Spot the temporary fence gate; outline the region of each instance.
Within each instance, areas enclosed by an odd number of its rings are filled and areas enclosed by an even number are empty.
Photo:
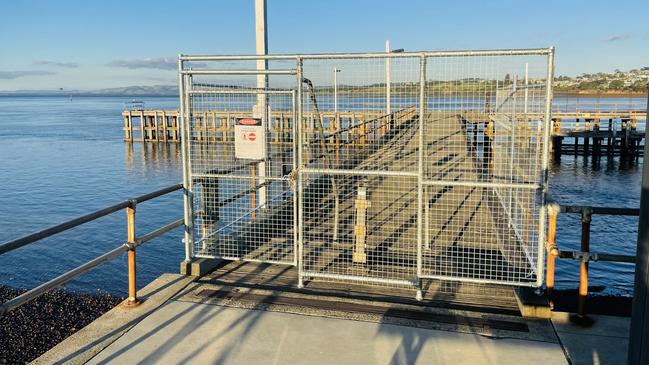
[[[543,280],[543,248],[553,66],[554,49],[355,54],[239,56],[179,56],[184,174],[187,259],[205,257],[297,265],[300,286],[307,280],[353,281],[383,285],[412,286],[421,290],[422,279],[436,279],[539,287]]]

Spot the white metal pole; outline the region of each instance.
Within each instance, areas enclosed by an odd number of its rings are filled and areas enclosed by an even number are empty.
[[[336,68],[335,67],[333,71],[334,75],[334,112],[337,117],[338,111],[338,97],[337,78],[337,74],[340,70]]]
[[[388,56],[386,59],[386,114],[391,114],[391,60]],[[385,52],[390,54],[390,41],[386,39],[385,48]]]
[[[267,43],[266,14],[266,0],[255,0],[255,23],[256,45],[256,54],[265,56],[268,52]],[[266,150],[264,154],[265,158],[258,163],[259,186],[259,206],[264,207],[267,200],[267,190],[265,186],[266,168],[266,163],[268,152],[267,146],[269,138],[266,138],[266,144],[263,148]],[[257,95],[257,104],[253,111],[254,117],[262,118],[262,124],[267,135],[269,120],[267,104],[267,96],[264,92]],[[266,74],[261,74],[257,76],[257,88],[263,90],[267,89],[267,85],[268,79]],[[269,62],[265,59],[258,59],[256,63],[257,70],[267,70]]]

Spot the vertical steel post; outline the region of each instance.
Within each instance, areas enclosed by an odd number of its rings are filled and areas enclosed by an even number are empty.
[[[539,229],[538,236],[539,242],[544,242],[546,236],[545,227],[546,229],[547,206],[547,185],[549,173],[548,171],[549,155],[549,141],[551,133],[551,126],[552,122],[551,118],[553,93],[554,61],[555,49],[551,46],[547,58],[547,63],[546,86],[545,105],[543,125],[544,130],[543,133],[541,173],[540,180],[541,188],[540,190],[542,206],[540,210],[539,219]],[[542,286],[544,279],[544,272],[543,268],[544,256],[545,251],[543,245],[539,243],[537,254],[537,285]]]
[[[512,88],[513,100],[513,107],[511,113],[511,127],[510,144],[509,173],[510,181],[514,183],[514,164],[516,133],[516,127],[518,115],[517,116],[518,88],[518,75],[514,75]],[[509,214],[513,221],[514,210],[513,203],[514,188],[509,188],[509,200],[508,204]],[[518,227],[511,227],[515,229]]]
[[[298,178],[297,174],[298,166],[298,158],[297,145],[299,137],[298,129],[298,121],[296,107],[296,90],[293,90],[291,95],[293,127],[291,130],[292,154],[293,154],[291,175],[289,177],[289,186],[292,188],[293,204],[293,266],[298,266],[298,257],[299,225],[298,210],[297,183]]]
[[[417,291],[416,296],[417,300],[422,300],[423,296],[421,279],[422,275],[422,264],[423,224],[423,216],[424,188],[423,184],[424,176],[424,123],[427,103],[425,90],[426,78],[426,59],[425,55],[420,55],[420,79],[419,102],[419,135],[418,158],[418,186],[417,225]]]
[[[256,41],[256,55],[267,55],[268,51],[267,42],[266,13],[266,0],[255,0],[255,19]],[[265,207],[267,200],[267,189],[265,185],[266,169],[266,163],[268,159],[269,150],[268,145],[270,139],[266,138],[265,154],[265,158],[257,164],[259,172],[259,183],[261,186],[259,189],[259,207]],[[257,97],[257,115],[254,117],[261,117],[265,133],[268,134],[269,130],[270,119],[268,114],[267,97],[266,93],[259,93]],[[257,74],[257,88],[261,90],[266,90],[268,86],[268,76],[265,74]],[[268,70],[268,61],[265,59],[257,59],[256,64],[257,70]]]
[[[178,67],[179,79],[179,94],[180,99],[179,110],[179,118],[180,122],[178,127],[180,130],[181,152],[183,168],[183,183],[184,193],[183,197],[184,213],[184,237],[183,239],[185,247],[185,262],[190,262],[193,258],[193,201],[191,181],[190,154],[190,146],[191,142],[188,138],[192,135],[188,133],[189,127],[188,107],[186,106],[188,93],[186,91],[185,78],[182,73],[183,69],[183,61],[180,59],[181,55],[179,55]]]
[[[136,206],[136,202],[132,201],[130,206],[126,208],[127,220],[127,244],[130,246],[127,252],[128,260],[128,296],[126,304],[128,306],[136,306],[140,302],[137,297],[136,276],[136,253],[135,249],[136,239],[135,216]]]
[[[636,259],[635,280],[632,310],[632,316],[629,341],[628,365],[639,365],[649,363],[649,316],[646,315],[649,310],[649,164],[645,162],[649,154],[649,107],[649,86],[648,84],[647,117],[645,127],[645,142],[643,164],[643,174],[641,195],[640,202],[640,211]]]
[[[302,130],[303,124],[303,81],[303,62],[301,58],[297,58],[297,114],[296,129],[297,127],[298,161],[297,185],[298,195],[298,233],[298,288],[304,288],[304,279],[303,275],[304,267],[304,251],[303,244],[304,236],[303,232],[304,216],[303,208],[304,204],[303,195],[303,177],[302,168],[304,167],[303,144],[302,138],[304,137]]]

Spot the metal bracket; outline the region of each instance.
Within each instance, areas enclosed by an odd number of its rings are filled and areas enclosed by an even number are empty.
[[[572,254],[572,258],[576,260],[580,260],[585,262],[594,261],[598,261],[598,254],[593,252],[589,252],[573,251]]]

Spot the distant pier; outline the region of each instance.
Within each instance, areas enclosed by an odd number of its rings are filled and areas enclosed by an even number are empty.
[[[552,116],[552,141],[551,146],[553,158],[560,161],[561,155],[572,155],[591,156],[597,158],[603,156],[619,156],[626,159],[634,159],[642,155],[643,151],[642,144],[645,135],[644,126],[639,130],[638,123],[641,119],[646,126],[646,111],[631,111],[619,112],[600,111],[591,113],[585,112],[555,112]]]
[[[124,126],[124,142],[163,142],[180,143],[178,110],[124,110],[122,114]],[[238,112],[205,111],[194,113],[195,122],[193,138],[197,141],[210,142],[234,142],[234,126],[238,118],[252,117],[252,113]],[[327,131],[331,133],[344,130],[364,136],[367,128],[349,128],[352,126],[377,119],[384,113],[378,112],[371,112],[345,111],[343,112],[324,112],[320,113],[327,126]],[[292,112],[271,112],[268,141],[272,143],[283,143],[292,141],[293,117]],[[305,115],[303,129],[304,133],[317,133],[317,116],[312,112]],[[361,137],[358,141],[362,142],[363,137]]]

